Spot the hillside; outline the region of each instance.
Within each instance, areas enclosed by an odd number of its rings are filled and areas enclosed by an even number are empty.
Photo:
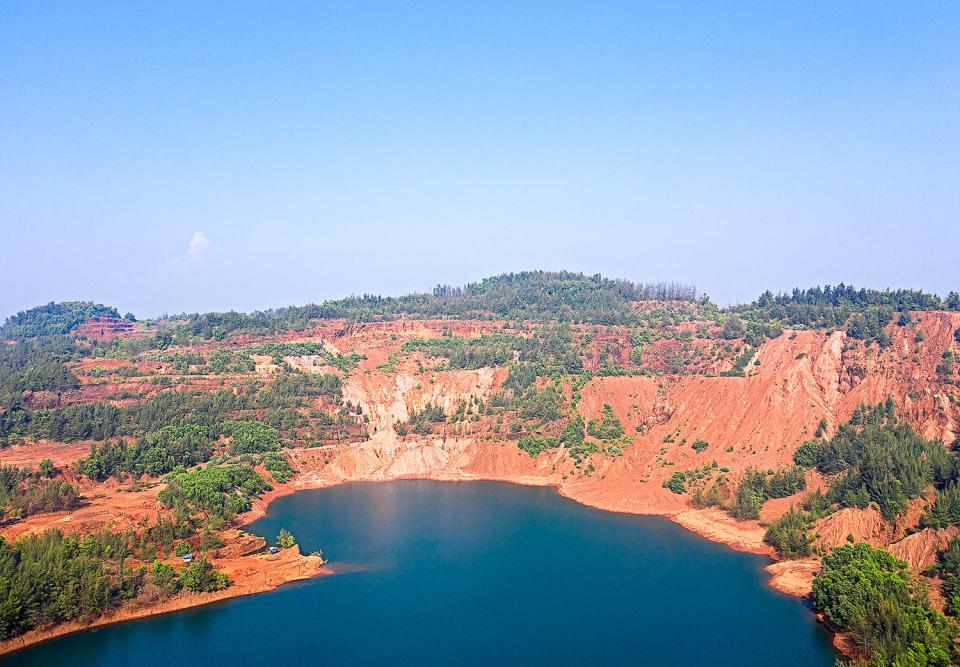
[[[95,304],[55,304],[17,315],[5,324],[0,383],[0,463],[4,464],[2,533],[10,539],[51,529],[116,532],[133,560],[169,559],[179,540],[231,573],[230,548],[243,535],[230,527],[250,521],[277,495],[349,481],[422,477],[446,480],[491,479],[552,486],[578,502],[613,511],[667,515],[692,530],[736,548],[788,558],[771,567],[775,585],[794,594],[808,594],[821,557],[852,540],[888,548],[918,573],[936,562],[960,530],[948,504],[960,465],[948,447],[957,439],[960,335],[960,299],[907,290],[877,292],[840,286],[762,296],[752,304],[720,310],[689,286],[636,284],[577,274],[528,272],[404,298],[360,297],[257,314],[205,314],[142,322]],[[923,464],[910,483],[888,464],[856,461],[845,439],[866,438],[872,427],[891,456],[912,442]],[[788,535],[802,542],[794,554],[764,532],[793,507],[811,506],[809,492],[827,492]],[[905,506],[894,514],[866,473],[868,463],[903,495]],[[941,607],[949,610],[950,596],[938,593],[950,573],[925,578]],[[841,495],[841,484],[863,475],[865,488]],[[796,452],[821,451],[815,465]],[[832,458],[821,452],[847,446],[846,453]],[[942,519],[932,523],[931,508],[938,501]]]

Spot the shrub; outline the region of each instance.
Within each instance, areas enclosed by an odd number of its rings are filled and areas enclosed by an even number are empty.
[[[943,352],[942,358],[936,369],[936,372],[938,376],[948,379],[952,377],[954,365],[954,356],[952,351],[948,350]]]
[[[938,554],[938,562],[934,570],[943,577],[942,592],[947,604],[947,613],[955,617],[960,615],[960,538],[955,537],[944,550]]]
[[[949,525],[960,524],[960,487],[953,484],[938,492],[934,501],[928,508],[922,518],[922,524],[927,527],[938,528],[943,528]]]
[[[280,483],[284,483],[290,480],[293,476],[295,472],[289,461],[281,454],[276,452],[268,452],[262,456],[262,463],[266,469],[270,472],[274,480]]]
[[[803,468],[812,468],[816,465],[817,459],[821,450],[821,443],[814,441],[806,441],[800,445],[793,457],[795,464]]]
[[[168,484],[158,495],[158,499],[166,506],[172,508],[180,508],[188,512],[192,510],[203,511],[224,519],[229,519],[250,509],[250,497],[257,496],[268,488],[260,475],[250,468],[240,465],[226,465],[222,466],[208,465],[207,467],[188,472],[183,472],[170,475],[167,479]]]
[[[766,498],[764,473],[752,470],[748,468],[738,488],[731,512],[734,517],[741,520],[748,519],[758,519],[761,508]]]
[[[906,509],[909,499],[917,497],[927,485],[933,484],[941,488],[958,477],[957,457],[950,454],[939,440],[928,441],[916,433],[910,425],[897,420],[892,399],[872,408],[861,406],[854,413],[848,423],[840,425],[834,437],[811,450],[816,461],[816,469],[824,475],[837,475],[830,485],[829,499],[846,506],[864,507],[875,501],[886,520],[891,520]]]
[[[591,420],[587,426],[587,433],[593,437],[602,440],[614,440],[623,436],[624,430],[622,425],[609,404],[603,405],[603,412],[602,417],[599,423],[595,420]]]
[[[166,593],[171,594],[177,592],[181,586],[181,582],[172,566],[158,561],[154,561],[151,567],[151,579],[153,583]]]
[[[579,413],[575,413],[574,417],[570,421],[561,433],[560,437],[560,441],[564,446],[569,447],[582,443],[585,437],[584,434],[585,425],[582,417]]]
[[[685,482],[686,478],[685,473],[681,471],[677,471],[664,483],[664,487],[669,489],[672,492],[676,494],[683,494],[686,490],[686,486]]]
[[[285,529],[280,529],[277,539],[277,545],[282,549],[288,549],[296,546],[297,542],[291,533]]]
[[[184,588],[191,591],[200,592],[208,592],[220,590],[227,588],[231,582],[227,574],[214,570],[212,565],[204,556],[195,560],[180,573],[180,580]]]
[[[794,494],[805,489],[806,487],[804,472],[801,467],[792,467],[790,468],[784,468],[777,471],[765,481],[765,489],[766,495],[770,498],[783,498]]]
[[[810,517],[792,507],[785,514],[769,526],[763,540],[774,547],[783,558],[799,558],[809,556],[811,552],[810,548],[813,540],[807,532],[811,525]]]
[[[520,438],[518,442],[518,447],[522,450],[528,453],[531,457],[535,457],[544,451],[558,447],[560,443],[558,438],[547,436],[543,436],[527,435]]]

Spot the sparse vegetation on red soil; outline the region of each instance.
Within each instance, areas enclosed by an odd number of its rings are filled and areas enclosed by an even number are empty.
[[[90,304],[19,316],[2,331],[17,343],[4,345],[0,465],[35,468],[49,458],[50,478],[69,483],[80,493],[77,507],[19,517],[8,514],[0,530],[7,541],[56,528],[66,533],[109,530],[122,535],[133,561],[168,557],[171,546],[156,522],[172,522],[172,532],[233,579],[234,585],[217,593],[178,593],[171,597],[143,588],[107,611],[107,621],[258,590],[319,571],[319,562],[283,552],[283,568],[259,551],[265,546],[238,530],[278,495],[350,481],[419,477],[448,480],[487,479],[556,486],[563,495],[606,510],[668,515],[691,530],[739,549],[776,555],[763,535],[782,515],[810,504],[809,494],[834,488],[833,472],[813,468],[796,473],[793,456],[804,441],[828,441],[861,405],[895,404],[898,419],[943,448],[956,440],[958,409],[957,369],[942,362],[959,350],[960,315],[921,293],[804,292],[792,300],[765,295],[752,305],[721,311],[688,287],[638,286],[569,274],[527,274],[409,299],[359,299],[257,315],[211,314],[138,324]],[[821,556],[853,539],[888,548],[918,573],[932,564],[960,528],[951,524],[925,527],[921,519],[942,488],[932,484],[895,515],[868,499],[862,506],[829,497],[830,507],[778,525],[774,533],[800,560],[773,565],[774,585],[793,594],[807,595]],[[227,479],[222,475],[190,476],[183,468],[250,469],[218,490],[217,508],[190,500],[195,480]],[[736,521],[731,517],[747,473],[759,475],[755,519]],[[6,651],[57,632],[56,628],[40,627],[2,645]],[[177,503],[160,496],[171,473],[176,474]],[[267,584],[256,574],[272,568]],[[93,315],[75,323],[75,311]]]

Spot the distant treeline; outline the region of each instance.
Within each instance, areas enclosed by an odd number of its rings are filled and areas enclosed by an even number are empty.
[[[894,312],[936,310],[940,309],[960,310],[960,295],[952,291],[944,301],[937,295],[918,290],[904,289],[891,290],[859,289],[842,283],[836,286],[829,285],[803,290],[796,288],[791,292],[774,295],[769,291],[764,292],[757,300],[748,304],[733,307],[729,310],[754,320],[765,321],[776,320],[792,326],[800,325],[821,328],[841,327],[856,312],[875,319],[880,315],[884,325],[889,322]],[[870,328],[870,323],[860,323],[862,328]],[[856,337],[868,338],[864,335]]]
[[[611,325],[638,325],[644,321],[632,304],[644,301],[679,301],[704,306],[703,316],[716,319],[726,313],[757,325],[780,324],[821,328],[843,327],[849,321],[854,337],[866,340],[880,339],[880,331],[890,320],[894,312],[941,309],[960,310],[960,294],[951,291],[946,299],[915,289],[882,290],[858,288],[844,284],[795,290],[789,293],[764,292],[756,301],[719,311],[693,286],[674,282],[642,283],[572,272],[527,271],[500,275],[458,287],[439,285],[430,292],[391,297],[365,294],[314,304],[246,313],[231,312],[182,314],[161,319],[161,336],[167,344],[171,334],[219,339],[235,333],[265,334],[306,328],[312,320],[330,318],[365,321],[394,317],[556,321]],[[117,309],[88,302],[68,302],[37,307],[9,318],[0,333],[6,339],[65,333],[91,316],[119,316]]]
[[[660,300],[695,301],[699,295],[693,286],[676,283],[641,284],[572,272],[533,271],[500,275],[460,287],[438,285],[431,293],[418,293],[397,297],[370,295],[354,296],[317,304],[244,314],[233,312],[171,316],[170,321],[186,320],[185,329],[196,336],[216,338],[238,332],[263,333],[305,327],[311,319],[342,318],[354,321],[367,321],[394,316],[425,318],[491,319],[582,322],[601,324],[632,324],[638,321],[630,304],[635,301]]]
[[[220,337],[237,332],[261,333],[306,327],[311,319],[340,318],[356,321],[367,321],[391,317],[525,320],[577,322],[612,325],[634,325],[643,322],[631,303],[646,300],[681,301],[704,305],[711,305],[694,287],[678,283],[637,284],[627,281],[567,272],[525,272],[498,276],[461,287],[438,286],[430,293],[420,293],[397,297],[363,295],[311,305],[245,314],[237,313],[213,313],[178,316],[187,321],[184,327],[188,332],[201,337]],[[777,294],[767,291],[754,302],[719,311],[711,306],[704,312],[715,317],[722,312],[738,316],[747,322],[767,325],[772,323],[817,328],[843,327],[850,320],[854,337],[869,340],[878,338],[880,329],[890,321],[894,312],[943,309],[960,311],[960,295],[952,291],[944,301],[937,295],[917,290],[875,290],[839,284]]]

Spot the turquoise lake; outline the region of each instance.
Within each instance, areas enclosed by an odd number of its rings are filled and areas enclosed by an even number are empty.
[[[302,492],[273,502],[268,515],[248,528],[272,541],[282,527],[292,531],[304,552],[322,548],[339,574],[287,585],[276,591],[71,635],[7,656],[0,665],[34,666],[331,665],[596,665],[833,666],[828,633],[818,625],[804,601],[778,593],[767,586],[766,558],[740,553],[698,537],[664,519],[601,512],[572,502],[550,489],[486,482],[457,483],[398,481]]]

